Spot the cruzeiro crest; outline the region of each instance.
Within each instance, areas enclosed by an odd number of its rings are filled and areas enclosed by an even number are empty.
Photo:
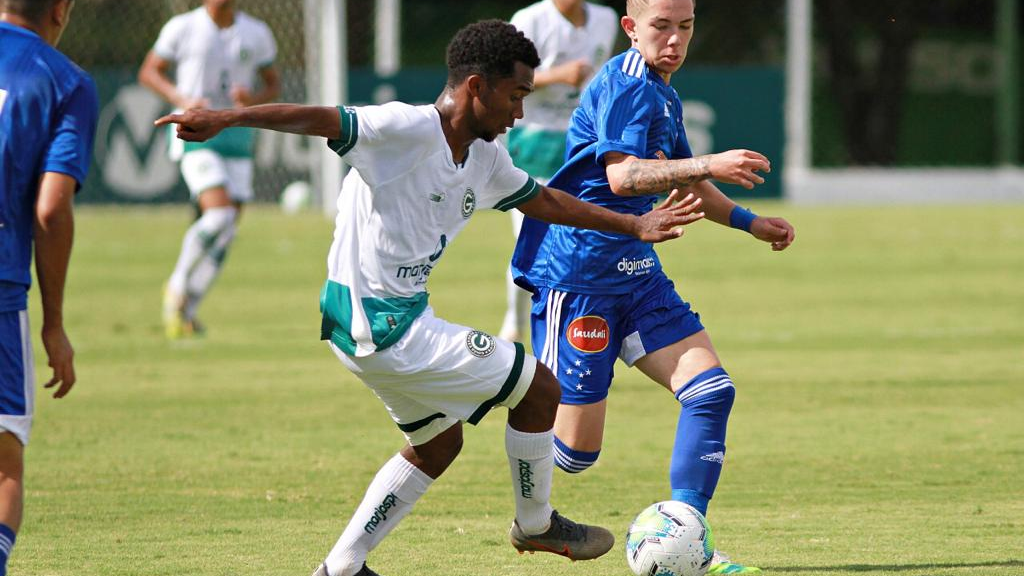
[[[463,218],[469,218],[475,210],[476,204],[475,193],[471,188],[467,188],[462,200],[461,207],[461,211]]]
[[[493,337],[485,333],[479,331],[473,330],[467,336],[466,344],[471,354],[481,358],[486,357],[493,353],[496,345]]]

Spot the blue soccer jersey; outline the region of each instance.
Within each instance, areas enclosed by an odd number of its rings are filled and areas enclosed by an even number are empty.
[[[90,161],[98,114],[98,102],[95,86],[87,74],[34,33],[18,26],[0,22],[0,117],[0,312],[25,309],[31,278],[30,270],[34,207],[40,178],[46,171],[67,174],[81,185],[85,179]]]
[[[572,116],[567,136],[567,162],[549,182],[551,187],[563,190],[583,200],[623,213],[639,215],[652,209],[657,196],[621,197],[611,191],[605,169],[604,155],[613,151],[643,159],[674,159],[692,157],[682,121],[682,104],[676,91],[647,66],[637,50],[631,49],[607,62],[582,94],[580,105]],[[633,291],[638,280],[660,271],[661,266],[652,245],[625,235],[547,224],[526,217],[511,261],[516,282],[528,288],[541,287],[587,294],[624,294]]]

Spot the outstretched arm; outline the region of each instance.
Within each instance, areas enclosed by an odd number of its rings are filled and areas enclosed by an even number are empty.
[[[171,114],[156,120],[155,125],[160,126],[173,123],[178,124],[177,137],[187,141],[206,141],[228,127],[249,127],[335,139],[341,136],[341,120],[338,108],[289,104],[269,104],[243,108],[218,110],[192,109],[179,114]]]
[[[701,204],[700,199],[691,194],[682,199],[678,190],[673,190],[668,199],[658,207],[641,216],[619,213],[577,198],[560,190],[542,186],[542,192],[529,201],[518,206],[519,210],[532,218],[551,223],[630,235],[646,242],[656,243],[682,236],[683,226],[703,218],[704,213],[697,211]]]
[[[643,160],[634,156],[611,152],[604,156],[610,186],[614,194],[625,196],[663,193],[667,189],[685,187],[703,201],[703,210],[711,221],[750,232],[754,237],[771,244],[773,251],[785,250],[795,239],[795,229],[784,219],[776,217],[760,217],[738,206],[715,186],[711,179],[743,186],[749,190],[765,181],[757,172],[770,172],[770,162],[761,154],[747,150],[731,150],[723,153],[673,160]]]
[[[613,193],[623,196],[661,194],[674,188],[681,188],[703,181],[711,179],[743,186],[749,190],[765,181],[756,172],[770,172],[770,163],[766,157],[759,153],[747,150],[731,150],[726,152],[676,160],[648,160],[625,154],[612,152],[605,154],[604,158],[609,184]]]

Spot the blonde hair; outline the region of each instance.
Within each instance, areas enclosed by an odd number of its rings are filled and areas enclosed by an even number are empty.
[[[626,7],[627,15],[633,18],[638,17],[644,10],[648,8],[650,4],[649,0],[626,0]]]

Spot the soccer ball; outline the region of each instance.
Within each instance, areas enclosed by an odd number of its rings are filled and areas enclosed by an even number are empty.
[[[285,187],[280,196],[280,204],[282,211],[288,214],[295,214],[310,207],[312,196],[312,191],[310,185],[304,181],[295,181]]]
[[[704,576],[711,562],[715,547],[711,529],[703,515],[688,504],[676,501],[666,501],[651,505],[639,514],[629,528],[626,539],[626,559],[633,573],[638,576]]]

